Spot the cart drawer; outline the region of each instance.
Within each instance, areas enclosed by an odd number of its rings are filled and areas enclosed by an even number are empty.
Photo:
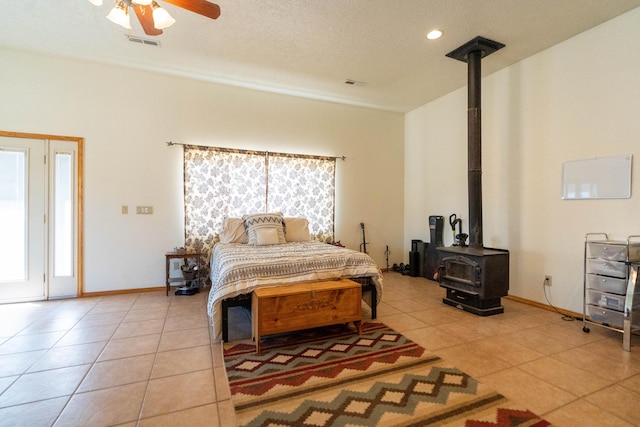
[[[589,297],[589,302],[590,304],[619,311],[624,311],[624,308],[626,296],[624,295],[617,295],[590,290],[588,291]]]
[[[587,274],[587,288],[597,290],[603,292],[607,292],[617,294],[626,295],[627,283],[626,279],[622,279],[603,276],[592,274]]]
[[[627,267],[624,262],[611,261],[599,259],[588,259],[587,262],[587,273],[599,274],[613,277],[626,278]]]
[[[627,261],[627,247],[628,249],[628,261],[633,261],[640,260],[640,243],[630,243],[617,241],[597,241],[588,243],[588,256],[594,258],[598,258],[615,261]]]
[[[590,318],[593,321],[599,322],[613,327],[622,328],[624,319],[624,313],[592,305],[587,306]]]

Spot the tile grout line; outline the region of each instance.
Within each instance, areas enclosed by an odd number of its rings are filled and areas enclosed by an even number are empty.
[[[51,349],[55,348],[56,344],[60,342],[74,326],[76,326],[87,314],[88,312],[81,317],[70,327],[67,330],[63,335],[46,349],[31,350],[34,351],[44,350],[44,353],[26,368],[21,374],[17,375],[15,380],[8,386],[5,389],[0,395],[1,396],[13,386],[17,382],[26,375],[34,374],[37,372],[28,372],[31,368],[41,360]],[[66,396],[58,396],[49,398],[20,403],[15,405],[10,405],[5,408],[7,408],[29,404],[36,402],[42,402],[68,396]],[[21,329],[5,342],[5,343],[9,341],[9,339],[20,336],[20,333],[39,320],[44,320],[48,317],[40,317],[40,318],[32,320],[25,327]],[[68,397],[65,404],[56,418],[57,419],[67,405],[74,393],[73,391]],[[12,354],[27,353],[32,351],[23,352],[11,353]],[[28,335],[38,335],[37,333],[35,334],[25,334]],[[45,333],[49,333],[47,332],[41,332],[40,334]],[[52,333],[57,331],[48,331]],[[50,368],[44,371],[52,370]],[[92,309],[98,304],[96,303]],[[46,313],[51,315],[51,312]]]
[[[118,327],[116,327],[107,340],[105,345],[100,352],[95,358],[91,365],[80,381],[79,381],[74,390],[68,398],[65,404],[61,409],[52,424],[54,427],[59,421],[61,416],[67,408],[73,397],[77,395],[77,391],[82,384],[86,379],[89,374],[93,369],[113,338],[118,329],[123,322],[126,317],[126,315],[117,323]],[[97,307],[105,298],[101,297],[100,298],[93,308],[86,313],[76,324],[81,320],[90,315],[91,311]],[[137,295],[135,301],[127,311],[127,315],[131,310],[131,309],[137,300],[139,299],[140,295]],[[71,327],[67,333],[72,329]]]
[[[150,383],[152,380],[153,368],[158,355],[160,352],[160,346],[162,339],[162,337],[165,331],[167,321],[169,318],[169,314],[173,305],[174,307],[174,295],[169,295],[170,301],[167,307],[167,311],[164,317],[162,330],[160,334],[160,338],[157,344],[151,371],[150,371],[145,390],[139,413],[136,421],[138,425],[143,420],[166,415],[182,411],[182,410],[195,408],[209,405],[210,404],[201,405],[161,414],[154,415],[150,417],[142,418],[142,414],[144,409],[144,405],[146,401]],[[213,366],[213,360],[211,356],[212,371],[212,375],[214,375]],[[176,375],[170,375],[163,377],[158,378],[167,378]],[[211,345],[210,336],[209,338],[209,348]],[[214,393],[215,391],[215,377],[214,379]],[[214,399],[213,403],[217,403],[217,399]],[[172,333],[176,331],[168,331]]]
[[[145,389],[138,413],[137,419],[135,421],[137,426],[143,418],[142,417],[143,411],[147,397],[150,381],[151,383],[151,378],[159,350],[166,324],[170,309],[173,302],[173,295],[166,297],[170,298],[163,321],[163,324],[158,341],[151,366],[146,383]]]

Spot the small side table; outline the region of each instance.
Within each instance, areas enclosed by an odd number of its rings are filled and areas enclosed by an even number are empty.
[[[200,284],[200,275],[202,252],[189,251],[187,252],[178,253],[176,252],[169,252],[165,253],[166,263],[166,295],[168,296],[171,285],[171,283],[178,282],[188,283],[189,282],[196,282],[199,288]],[[177,259],[181,257],[186,265],[188,259],[196,259],[196,265],[199,267],[196,271],[196,275],[195,279],[191,280],[187,280],[183,278],[170,278],[170,261],[173,259]]]

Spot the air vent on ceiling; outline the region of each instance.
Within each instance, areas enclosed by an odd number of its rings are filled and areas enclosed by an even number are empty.
[[[126,35],[129,41],[141,44],[159,47],[160,45],[159,41],[152,40],[134,36],[130,35]]]
[[[358,81],[350,79],[345,80],[345,84],[357,86],[366,86],[367,84],[366,82]]]

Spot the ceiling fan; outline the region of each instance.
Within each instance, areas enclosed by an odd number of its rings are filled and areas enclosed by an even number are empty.
[[[133,9],[145,33],[151,36],[156,36],[163,33],[162,29],[171,26],[176,20],[163,8],[154,0],[114,0],[115,6],[107,16],[109,20],[130,30],[129,8]],[[206,0],[163,0],[168,3],[212,19],[217,19],[220,15],[220,7],[216,4],[210,2]],[[102,0],[88,0],[93,4],[97,6],[102,5]]]

